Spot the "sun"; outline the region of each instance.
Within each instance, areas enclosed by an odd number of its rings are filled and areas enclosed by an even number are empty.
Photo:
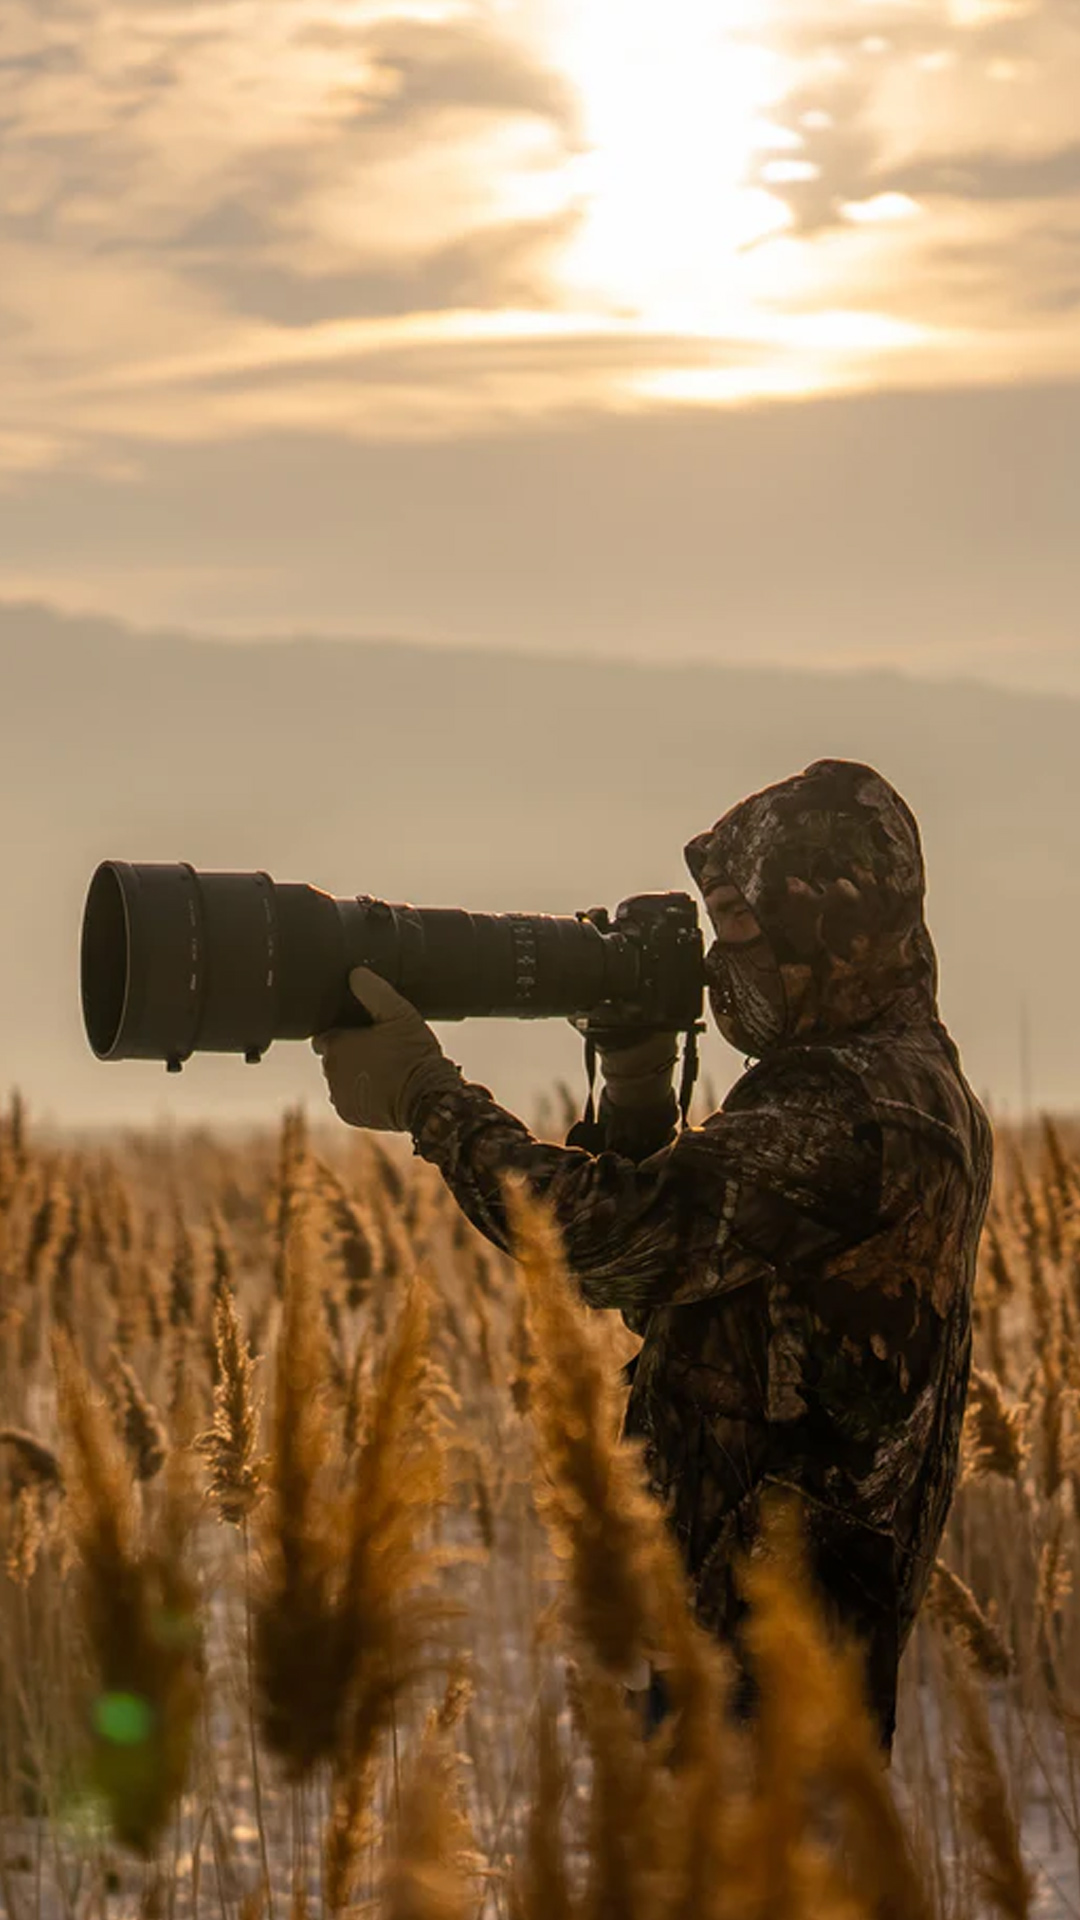
[[[742,306],[745,250],[790,224],[784,201],[748,179],[753,154],[763,145],[798,144],[767,124],[768,109],[785,89],[784,62],[766,43],[768,0],[566,0],[549,22],[551,50],[579,100],[583,149],[570,163],[569,187],[580,219],[558,269],[567,290],[590,302],[601,301],[661,331],[722,332]]]

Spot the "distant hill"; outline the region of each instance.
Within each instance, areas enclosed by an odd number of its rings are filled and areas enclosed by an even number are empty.
[[[301,1091],[321,1101],[317,1064],[304,1048],[278,1047],[257,1072],[232,1061],[196,1061],[178,1081],[151,1066],[97,1064],[85,1048],[77,1002],[77,938],[86,881],[100,857],[188,861],[207,867],[264,867],[279,879],[308,879],[338,893],[366,891],[433,904],[568,911],[643,889],[687,885],[680,848],[742,794],[826,754],[869,759],[900,787],[921,818],[931,880],[930,917],[942,962],[943,1004],[976,1085],[1013,1110],[1021,1097],[1024,1051],[1036,1101],[1080,1106],[1080,702],[878,673],[854,675],[571,661],[371,641],[222,642],[129,631],[104,621],[60,617],[39,606],[0,606],[0,775],[5,833],[3,946],[0,952],[0,1088],[19,1082],[37,1107],[60,1119],[253,1114]],[[577,1074],[578,1042],[567,1029],[473,1025],[445,1030],[461,1064],[509,1101],[528,1104],[557,1073]],[[707,1061],[719,1086],[739,1064],[714,1040]]]

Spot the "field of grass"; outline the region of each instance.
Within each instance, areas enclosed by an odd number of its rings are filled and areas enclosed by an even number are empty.
[[[796,1515],[774,1511],[764,1550],[746,1569],[763,1706],[753,1731],[734,1731],[724,1713],[725,1666],[692,1622],[662,1518],[642,1491],[637,1455],[618,1444],[619,1366],[636,1344],[613,1316],[581,1313],[544,1218],[519,1204],[517,1265],[476,1237],[427,1165],[346,1128],[310,1130],[298,1111],[261,1136],[130,1134],[82,1146],[39,1136],[16,1099],[0,1117],[0,1911],[14,1919],[132,1915],[287,1920],[352,1912],[408,1920],[905,1920],[1080,1914],[1080,1608],[1075,1590],[1080,1502],[1080,1145],[1064,1125],[999,1136],[997,1192],[983,1254],[963,1475],[929,1602],[904,1663],[899,1734],[891,1773],[878,1763],[849,1657],[826,1644],[800,1579]],[[663,1663],[675,1711],[649,1741],[626,1699],[652,1657]]]

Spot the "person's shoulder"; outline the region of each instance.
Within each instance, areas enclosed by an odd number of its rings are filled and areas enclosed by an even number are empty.
[[[993,1138],[989,1118],[966,1078],[956,1044],[940,1020],[898,1033],[891,1047],[881,1049],[873,1082],[877,1104],[885,1123],[928,1150],[942,1150],[963,1163],[973,1178],[981,1184],[987,1182],[992,1164]]]
[[[782,1046],[749,1068],[730,1090],[714,1120],[719,1123],[728,1115],[772,1108],[778,1104],[833,1108],[843,1112],[872,1108],[862,1052],[857,1046],[819,1042]]]
[[[685,1129],[667,1151],[672,1168],[688,1178],[727,1178],[733,1164],[763,1169],[789,1164],[821,1167],[841,1157],[852,1179],[873,1181],[879,1168],[882,1142],[873,1102],[856,1066],[844,1058],[841,1049],[818,1044],[783,1047],[748,1069],[726,1096],[720,1109],[698,1126]]]

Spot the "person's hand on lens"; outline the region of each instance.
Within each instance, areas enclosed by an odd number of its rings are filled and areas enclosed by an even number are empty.
[[[454,1089],[462,1084],[461,1070],[446,1057],[437,1038],[417,1010],[378,974],[358,966],[349,974],[350,991],[373,1018],[370,1027],[333,1029],[313,1037],[312,1048],[321,1058],[331,1104],[341,1119],[349,1125],[379,1130],[407,1132],[421,1096]]]

